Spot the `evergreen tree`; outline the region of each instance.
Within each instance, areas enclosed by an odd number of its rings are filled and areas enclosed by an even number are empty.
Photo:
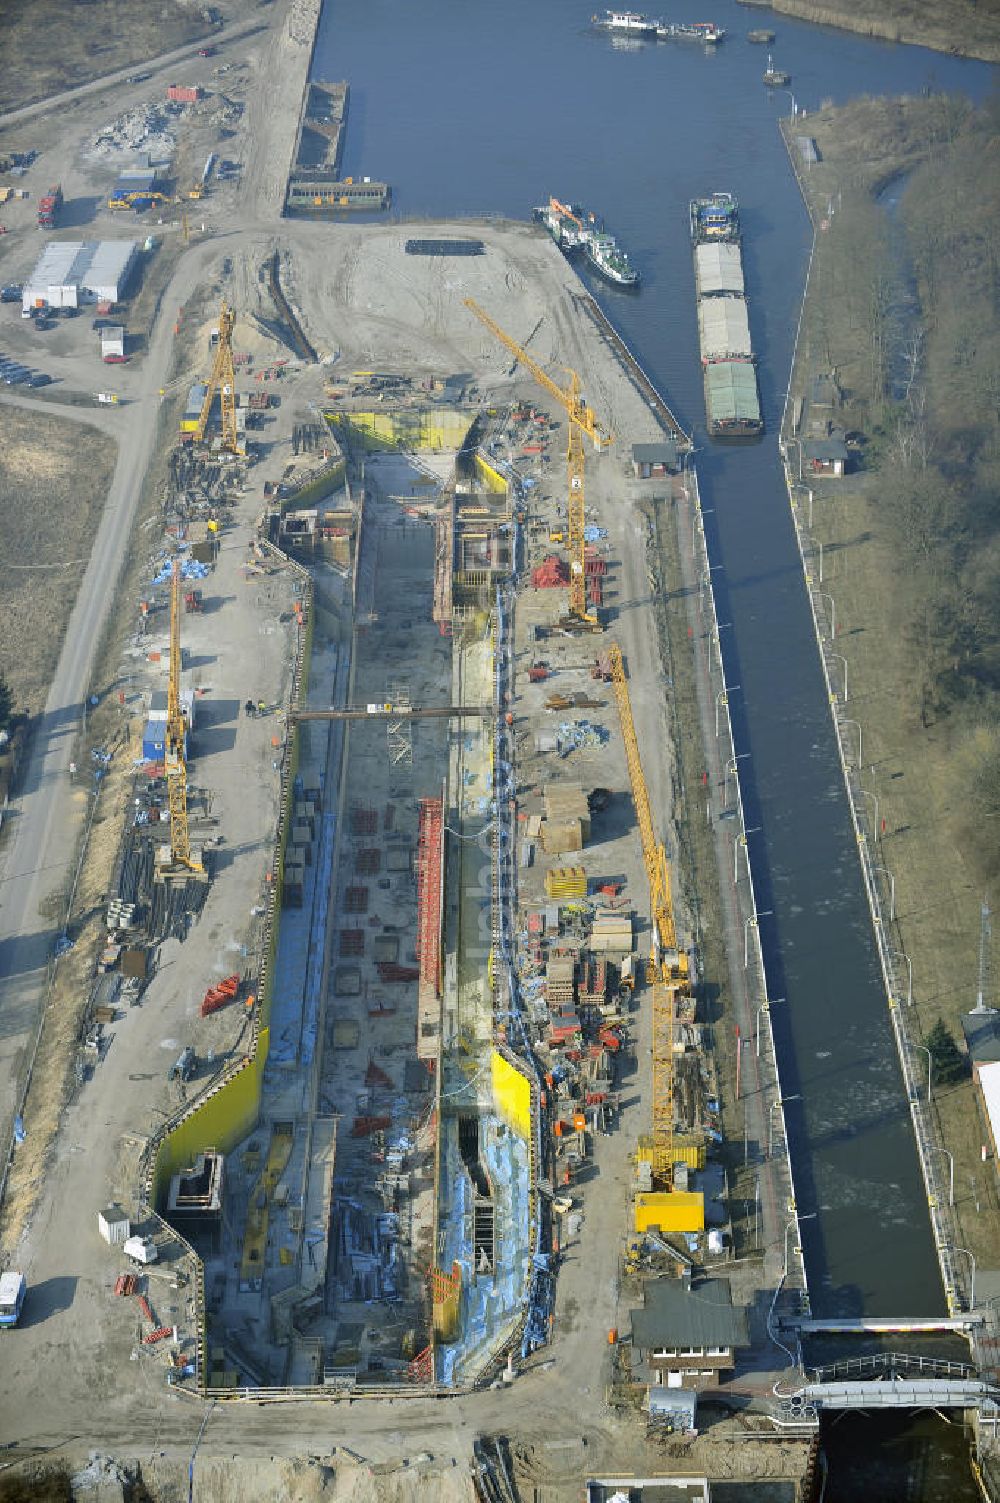
[[[965,1058],[943,1021],[940,1018],[927,1035],[926,1044],[933,1062],[933,1079],[942,1084],[954,1083],[966,1073],[966,1065]]]

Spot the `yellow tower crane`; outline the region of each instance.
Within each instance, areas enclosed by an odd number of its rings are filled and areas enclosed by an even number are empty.
[[[232,333],[235,320],[235,312],[223,302],[219,317],[218,340],[212,369],[194,437],[197,443],[204,443],[214,396],[218,393],[220,401],[221,421],[221,448],[234,455],[241,453],[236,426],[235,379],[232,345]]]
[[[689,956],[678,948],[669,868],[663,843],[656,838],[646,781],[643,772],[622,654],[617,644],[612,644],[608,653],[650,893],[653,945],[649,968],[652,980],[652,1052],[653,1076],[651,1168],[654,1184],[673,1193],[677,1156],[674,1120],[674,1022],[678,997],[690,995]],[[704,1224],[703,1200],[693,1195],[667,1219],[674,1231],[700,1231]]]
[[[562,406],[568,415],[567,462],[568,475],[567,540],[570,569],[569,603],[570,624],[578,630],[601,630],[598,618],[587,611],[585,563],[585,507],[583,434],[588,435],[599,453],[611,443],[611,435],[604,430],[580,394],[580,381],[576,371],[568,370],[570,381],[568,388],[560,387],[528,353],[489,316],[473,299],[467,298],[464,303],[494,335],[531,373],[540,386]]]
[[[191,852],[187,807],[186,748],[186,725],[180,701],[181,652],[180,641],[180,564],[174,561],[171,583],[170,630],[170,648],[165,741],[165,775],[167,786],[170,827],[169,866],[160,871],[163,876],[187,874],[203,875],[205,870],[201,860]]]

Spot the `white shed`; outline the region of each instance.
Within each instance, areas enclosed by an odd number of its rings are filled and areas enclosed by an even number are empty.
[[[109,1245],[115,1246],[124,1245],[131,1233],[130,1221],[128,1216],[120,1206],[112,1205],[98,1212],[98,1219],[100,1234]]]

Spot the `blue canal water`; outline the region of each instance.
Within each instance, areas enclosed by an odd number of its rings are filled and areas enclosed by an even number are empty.
[[[944,1301],[778,454],[778,436],[812,234],[776,123],[795,101],[801,110],[862,95],[945,90],[985,98],[996,72],[990,66],[864,39],[725,1],[663,7],[666,20],[715,20],[729,35],[715,51],[681,42],[619,46],[591,27],[589,0],[512,0],[490,4],[448,0],[326,0],[313,76],[351,82],[344,173],[388,180],[398,216],[498,216],[523,219],[552,193],[601,212],[643,275],[639,293],[619,292],[589,274],[591,289],[694,439],[719,608],[727,682],[742,686],[730,701],[744,796],[758,904],[770,995],[788,1000],[772,1010],[785,1096],[795,1179],[803,1225],[804,1253],[816,1316],[943,1314]],[[687,210],[691,197],[718,189],[734,190],[741,202],[746,283],[768,435],[760,445],[726,450],[706,443]],[[775,29],[774,63],[791,73],[790,90],[768,91],[761,80],[768,49],[746,43],[746,31],[761,24]]]

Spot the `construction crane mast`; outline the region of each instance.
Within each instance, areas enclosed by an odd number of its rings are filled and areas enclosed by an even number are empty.
[[[674,1020],[677,997],[690,993],[689,961],[686,953],[678,950],[669,868],[663,844],[656,838],[647,788],[642,768],[622,654],[616,643],[608,651],[645,865],[650,889],[653,947],[650,963],[653,986],[652,1030],[653,1039],[652,1166],[654,1180],[672,1188],[674,1169]]]
[[[170,870],[203,874],[203,864],[191,853],[187,808],[186,751],[186,725],[180,701],[181,652],[180,641],[180,563],[175,559],[172,572],[170,618],[170,648],[165,741],[165,773],[170,821]]]
[[[214,396],[218,393],[220,401],[221,423],[221,448],[234,455],[240,453],[236,424],[235,379],[232,345],[232,333],[235,321],[235,312],[223,302],[219,317],[218,340],[213,364],[194,437],[198,443],[204,443]]]
[[[581,397],[579,375],[569,369],[570,385],[566,388],[560,387],[527,352],[490,317],[473,299],[467,298],[464,303],[509,351],[529,370],[539,385],[563,407],[569,418],[567,447],[568,492],[567,507],[570,574],[569,598],[570,618],[577,627],[589,630],[599,629],[598,619],[587,611],[585,561],[584,433],[590,438],[599,453],[611,443],[611,437],[597,421],[592,410]]]

